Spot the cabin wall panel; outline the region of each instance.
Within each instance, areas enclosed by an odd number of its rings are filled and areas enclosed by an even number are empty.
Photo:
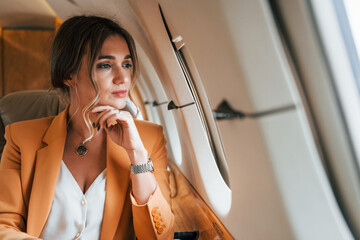
[[[321,163],[309,128],[303,117],[302,109],[299,110],[275,115],[262,118],[259,122],[262,128],[262,132],[276,177],[280,187],[289,218],[297,239],[351,239],[348,230],[336,201],[329,183],[324,169]]]
[[[228,163],[230,167],[229,172],[233,184],[232,191],[233,191],[232,206],[230,214],[222,219],[223,223],[230,229],[237,233],[233,234],[239,239],[295,239],[290,225],[288,219],[278,187],[266,147],[258,121],[252,120],[234,120],[230,121],[219,121],[218,123],[223,132],[223,142],[228,154],[227,155]],[[236,140],[233,139],[236,135]],[[238,228],[238,231],[233,230]]]
[[[233,167],[231,175],[233,176],[230,182],[231,191],[224,182],[217,167],[198,113],[194,104],[190,107],[174,111],[174,116],[180,136],[180,143],[182,151],[182,163],[179,167],[186,177],[205,201],[225,225],[236,239],[293,239],[291,231],[287,221],[271,167],[267,160],[266,153],[255,150],[249,151],[248,144],[241,145],[242,152],[232,159],[229,163],[230,168]],[[211,39],[207,42],[196,41],[200,46],[191,47],[191,42],[186,46],[193,55],[193,49],[199,58],[194,58],[195,64],[200,64],[203,71],[199,72],[202,78],[216,80],[216,91],[207,94],[216,97],[220,100],[223,95],[240,98],[235,101],[246,109],[251,110],[251,101],[247,95],[242,73],[238,68],[231,47],[226,47],[226,51],[229,55],[215,49],[216,46],[229,46],[229,42],[223,40],[221,25],[210,36],[219,36],[220,42]],[[164,33],[164,29],[158,15],[158,6],[150,1],[138,1],[132,2],[135,11],[141,20],[148,35],[159,60],[152,63],[160,67],[154,69],[162,71],[157,72],[168,97],[179,105],[189,103],[191,95],[181,72],[179,74],[179,64],[174,62],[172,48],[169,52],[169,38]],[[261,135],[255,125],[248,130],[248,124],[236,124],[237,129],[233,128],[229,136],[233,142],[235,136],[239,137],[234,141],[238,146],[240,136],[244,143],[249,143],[249,136],[254,136],[251,146],[262,146]],[[167,6],[172,4],[160,2],[167,20],[171,21]],[[197,32],[209,29],[208,24],[194,31]],[[224,92],[226,86],[232,86],[230,93]],[[245,154],[249,154],[249,158],[238,159]],[[264,199],[268,199],[267,204],[262,204]],[[207,64],[201,63],[204,57]],[[196,6],[208,6],[200,3]],[[204,50],[204,45],[211,46]],[[179,98],[171,98],[172,94]],[[215,12],[210,16],[217,16]],[[185,41],[190,40],[184,36]],[[289,96],[287,91],[284,96]],[[189,23],[185,26],[189,26],[193,23]],[[219,102],[215,101],[214,106]],[[194,10],[195,17],[197,12]]]
[[[263,10],[261,1],[244,1],[235,4],[227,2],[222,4],[215,1],[195,1],[160,1],[166,19],[173,37],[181,35],[185,43],[184,52],[187,61],[192,60],[197,68],[190,68],[197,86],[203,85],[207,93],[208,102],[213,110],[225,98],[238,110],[249,112],[263,111],[293,103],[293,99],[280,62],[278,53],[273,45],[273,38],[267,24],[267,17]],[[214,207],[215,211],[236,239],[294,239],[293,234],[284,207],[262,135],[261,130],[255,121],[227,120],[218,122],[229,169],[230,185],[232,191],[231,208],[229,213],[223,214]],[[197,157],[192,166],[194,173],[194,179],[189,179],[201,193],[200,181],[207,182],[207,177],[199,178],[198,169],[208,168],[211,157],[206,158],[204,153],[201,157]],[[198,137],[190,136],[195,151],[205,150],[197,147],[202,140]],[[188,125],[189,133],[195,132],[192,125]],[[187,115],[184,119],[194,119],[194,117]]]
[[[4,30],[3,33],[3,79],[3,89],[2,94],[5,95],[12,92],[24,90],[41,89],[48,89],[50,86],[50,67],[49,58],[52,41],[54,37],[54,31],[48,30]]]
[[[268,12],[262,1],[247,0],[235,1],[209,1],[191,1],[159,1],[165,13],[165,17],[172,33],[174,36],[181,35],[187,49],[191,54],[209,98],[210,105],[215,109],[224,97],[244,111],[252,112],[268,110],[293,103],[294,101],[286,79],[286,72],[279,58],[279,51],[274,45],[274,34]]]
[[[218,175],[210,171],[213,162],[208,149],[202,145],[204,140],[196,113],[190,108],[174,113],[181,133],[180,138],[184,160],[180,169],[233,235],[237,239],[311,239],[328,235],[332,239],[326,228],[331,227],[336,238],[341,235],[335,221],[336,210],[332,211],[331,193],[313,142],[304,118],[291,112],[286,118],[284,114],[273,115],[263,120],[234,120],[218,123],[224,144],[229,165],[232,195],[231,209],[225,214],[217,209],[211,200],[211,191],[220,185],[218,181],[209,188],[205,185],[212,181],[202,174],[203,169],[208,170],[207,174],[214,179]],[[218,2],[214,1],[165,1],[159,0],[160,4],[173,37],[181,35],[186,44],[184,48],[188,52],[197,68],[197,73],[206,90],[210,105],[214,109],[221,99],[227,98],[239,110],[250,112],[263,111],[292,104],[300,106],[297,91],[268,6],[264,1],[247,0]],[[156,14],[151,14],[149,8],[143,6],[137,12],[147,29],[158,56],[161,68],[168,72],[169,79],[161,76],[161,80],[167,93],[175,87],[177,96],[187,96],[183,83],[174,70],[177,66],[169,64],[171,55],[165,47],[166,42],[158,36],[163,32],[156,20]],[[311,221],[306,222],[311,214],[317,214]],[[137,0],[138,4],[146,1]]]

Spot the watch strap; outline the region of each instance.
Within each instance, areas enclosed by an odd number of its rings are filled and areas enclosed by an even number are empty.
[[[151,159],[152,158],[148,157],[148,162],[146,164],[134,165],[131,164],[130,167],[131,173],[136,174],[147,172],[153,172],[154,170],[153,164]]]

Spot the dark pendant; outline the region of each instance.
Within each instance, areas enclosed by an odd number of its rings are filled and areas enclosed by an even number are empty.
[[[82,156],[86,155],[88,151],[88,150],[84,144],[81,144],[81,145],[77,147],[76,151],[77,155]]]

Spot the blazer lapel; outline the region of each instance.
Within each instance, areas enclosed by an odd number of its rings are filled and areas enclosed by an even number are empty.
[[[38,150],[37,152],[33,185],[29,203],[27,227],[27,232],[35,237],[40,235],[49,215],[51,208],[55,191],[66,139],[66,123],[68,107],[61,113],[55,117],[48,129],[43,139],[46,146]],[[107,167],[106,194],[103,220],[100,239],[106,240],[113,239],[119,224],[126,197],[128,192],[129,185],[130,171],[129,167],[130,161],[126,151],[121,147],[116,144],[107,136]]]
[[[105,206],[100,240],[104,240],[113,239],[120,221],[121,216],[124,205],[125,200],[126,199],[129,186],[130,168],[129,170],[130,162],[127,152],[121,147],[116,144],[107,136],[107,168],[106,191]]]
[[[52,204],[63,154],[67,131],[66,128],[66,123],[68,108],[66,109],[53,119],[53,120],[44,136],[42,141],[47,145],[37,151],[35,169],[32,190],[29,203],[27,227],[27,232],[32,235],[36,236],[40,236],[41,233],[51,209]]]

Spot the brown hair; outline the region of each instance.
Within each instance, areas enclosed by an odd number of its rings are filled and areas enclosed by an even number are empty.
[[[87,16],[83,15],[72,17],[65,21],[60,27],[53,42],[51,53],[51,83],[54,88],[59,89],[64,96],[69,100],[70,98],[70,88],[64,83],[69,80],[71,75],[76,74],[79,70],[81,66],[83,55],[88,54],[88,74],[96,94],[95,98],[82,110],[82,114],[90,132],[90,137],[83,142],[89,141],[92,137],[94,133],[91,122],[89,118],[89,111],[95,106],[99,100],[99,94],[98,85],[93,75],[93,69],[94,63],[100,53],[102,47],[105,40],[112,35],[118,35],[125,39],[129,49],[133,64],[132,71],[132,87],[138,75],[139,67],[134,40],[129,33],[115,22],[106,18],[95,16]],[[129,93],[130,100],[132,98]]]

